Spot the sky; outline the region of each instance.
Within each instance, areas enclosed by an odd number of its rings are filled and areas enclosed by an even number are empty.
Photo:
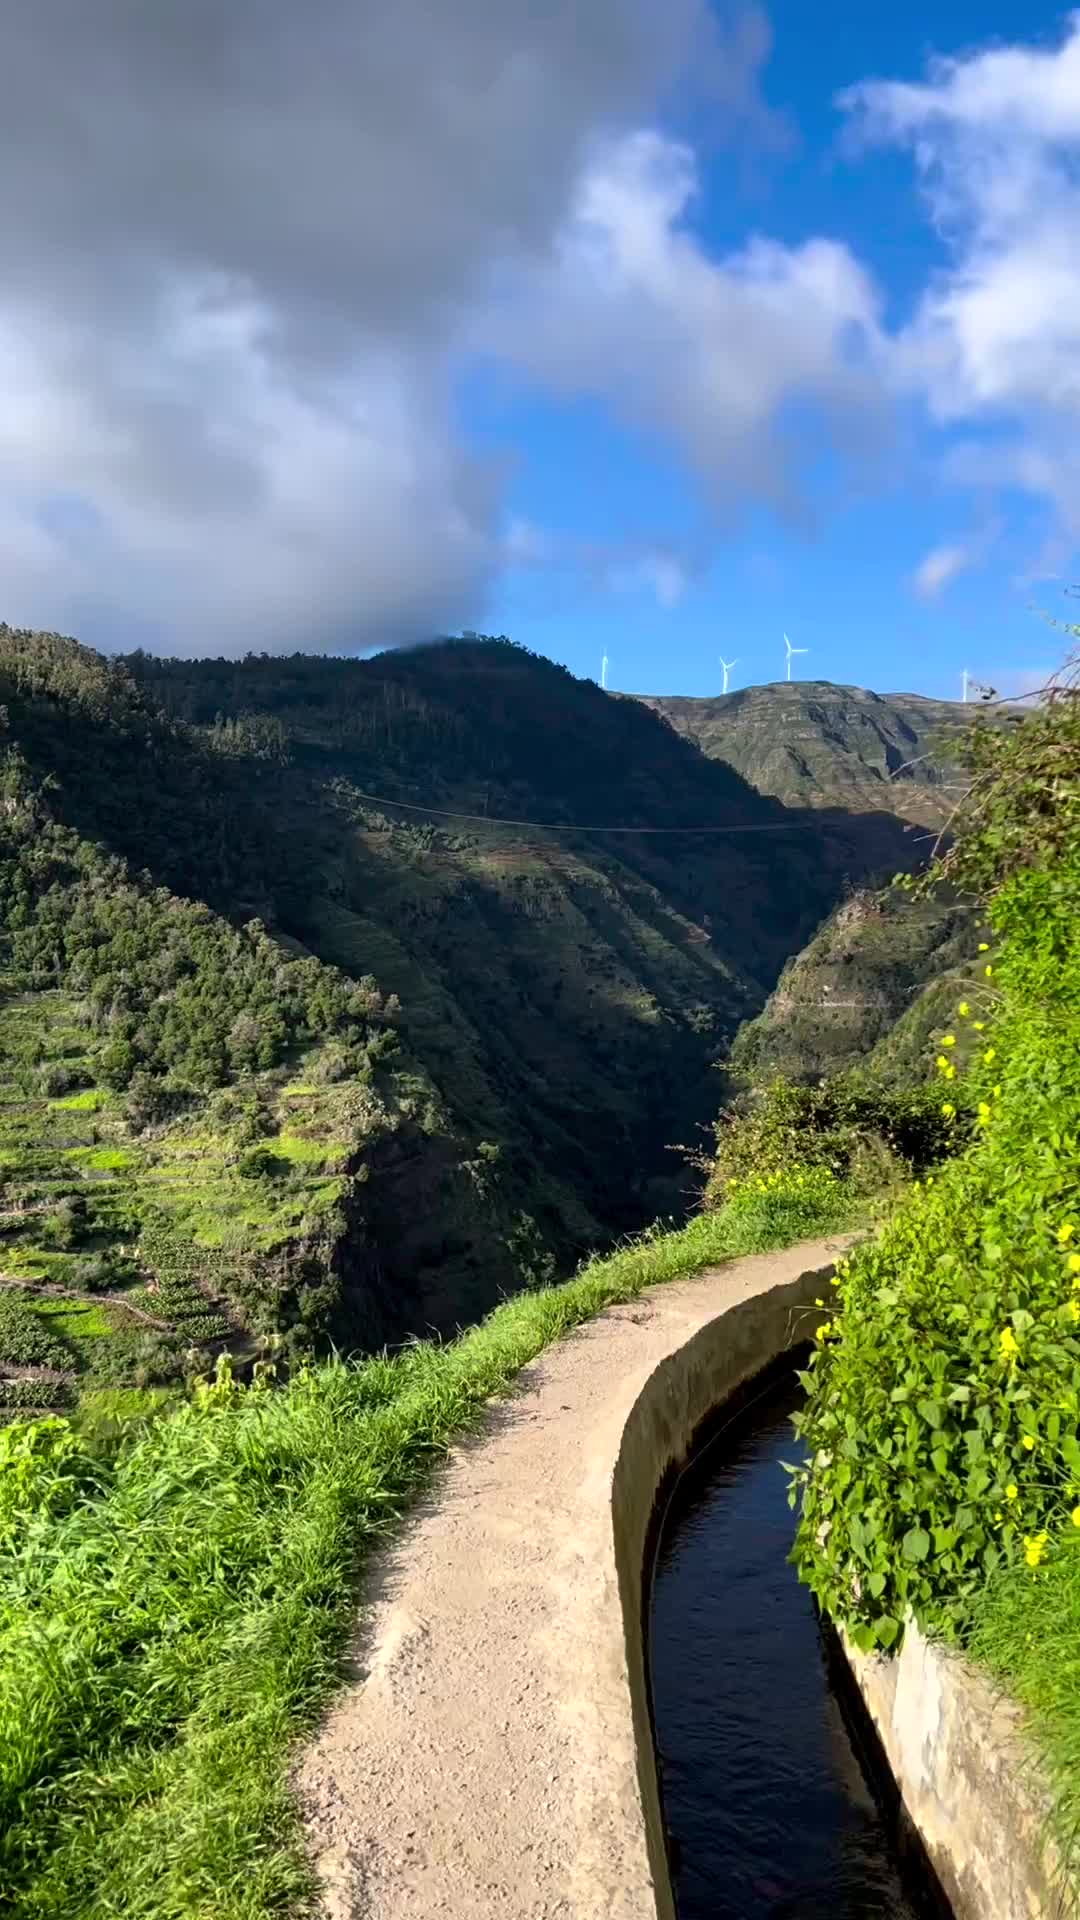
[[[804,0],[588,0],[310,0],[198,0],[139,7],[126,0],[0,0],[0,233],[0,619],[67,632],[109,652],[368,651],[464,630],[502,633],[583,673],[626,691],[716,692],[726,656],[733,687],[784,677],[784,631],[798,648],[794,676],[959,698],[961,670],[1011,695],[1041,683],[1066,650],[1080,523],[1080,15],[1023,0],[911,0],[903,10]]]

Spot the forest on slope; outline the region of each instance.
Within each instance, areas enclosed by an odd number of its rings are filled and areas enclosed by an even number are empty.
[[[505,641],[468,640],[367,659],[107,660],[65,638],[0,628],[2,975],[0,1396],[11,1408],[61,1404],[90,1389],[169,1386],[204,1351],[227,1345],[249,1358],[284,1338],[369,1347],[472,1320],[503,1292],[544,1279],[680,1200],[681,1165],[669,1147],[714,1112],[723,1085],[714,1070],[742,1021],[760,1011],[784,964],[847,892],[917,861],[911,829],[889,813],[786,807],[692,745],[641,703],[618,699]]]

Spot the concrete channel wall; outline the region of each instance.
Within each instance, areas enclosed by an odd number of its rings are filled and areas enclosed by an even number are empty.
[[[1061,1880],[1053,1847],[1047,1837],[1048,1794],[1023,1735],[1018,1707],[995,1692],[984,1676],[909,1625],[899,1657],[866,1656],[845,1641],[843,1649],[900,1795],[904,1821],[917,1835],[957,1920],[1053,1920],[1076,1911]]]
[[[647,1602],[646,1569],[659,1501],[662,1505],[665,1487],[687,1463],[703,1430],[726,1400],[792,1348],[804,1345],[823,1316],[814,1305],[823,1296],[834,1270],[830,1264],[739,1302],[706,1323],[692,1338],[669,1354],[650,1375],[627,1418],[612,1481],[612,1519],[625,1637],[627,1673],[638,1757],[638,1781],[658,1920],[675,1920],[675,1908],[667,1861],[649,1701],[645,1607]]]
[[[863,1728],[863,1748],[876,1738],[872,1762],[890,1774],[900,1839],[929,1895],[960,1920],[1054,1920],[1073,1913],[1047,1833],[1048,1793],[1022,1732],[1020,1711],[965,1661],[930,1643],[911,1625],[898,1658],[863,1656],[841,1635],[842,1654],[874,1733]],[[647,1583],[642,1582],[665,1483],[687,1462],[698,1436],[742,1384],[806,1338],[821,1315],[811,1311],[829,1273],[809,1274],[729,1308],[661,1363],[645,1384],[627,1422],[613,1480],[612,1511],[639,1765],[639,1787],[659,1920],[674,1920],[675,1911],[667,1865],[648,1696],[646,1623]]]

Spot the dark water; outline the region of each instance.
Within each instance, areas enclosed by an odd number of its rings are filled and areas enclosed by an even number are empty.
[[[931,1912],[902,1885],[889,1842],[827,1678],[824,1647],[810,1596],[787,1561],[795,1523],[780,1462],[798,1457],[790,1417],[800,1397],[793,1381],[772,1386],[702,1453],[679,1483],[660,1537],[650,1624],[653,1705],[679,1920],[928,1920]]]

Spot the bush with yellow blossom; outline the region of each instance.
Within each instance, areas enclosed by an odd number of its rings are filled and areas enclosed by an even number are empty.
[[[855,1251],[841,1272],[832,1326],[806,1366],[807,1401],[799,1422],[809,1464],[795,1471],[792,1497],[801,1507],[795,1553],[800,1574],[861,1647],[895,1648],[910,1610],[924,1627],[952,1636],[967,1628],[989,1581],[1010,1568],[1039,1581],[1080,1534],[1070,1515],[1080,1511],[1080,1053],[1080,776],[1080,702],[1074,696],[977,749],[976,812],[938,873],[981,886],[988,905],[985,976],[938,1043],[938,1098],[947,1123],[962,1099],[975,1118],[973,1135],[961,1154],[903,1198],[878,1236]]]

